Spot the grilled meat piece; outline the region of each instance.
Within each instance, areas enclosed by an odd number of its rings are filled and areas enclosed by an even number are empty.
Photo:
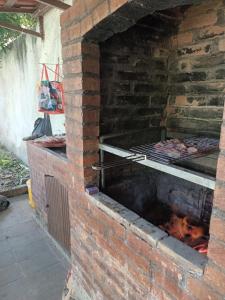
[[[193,147],[190,147],[178,139],[172,139],[170,140],[169,140],[157,143],[154,147],[156,151],[162,154],[164,154],[172,158],[178,159],[179,158],[183,155],[189,155],[194,154],[198,152],[198,149],[192,146]]]

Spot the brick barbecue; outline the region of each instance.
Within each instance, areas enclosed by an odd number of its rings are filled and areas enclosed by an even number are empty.
[[[71,8],[62,13],[61,19],[66,101],[67,162],[63,177],[67,184],[69,196],[71,231],[71,250],[75,296],[76,300],[164,299],[169,300],[222,300],[225,296],[225,161],[224,97],[225,85],[225,5],[223,0],[205,1],[183,0],[160,1],[156,0],[76,0]],[[99,146],[104,160],[111,159],[114,149],[122,148],[121,157],[132,143],[159,142],[162,126],[170,135],[187,134],[210,136],[220,138],[220,148],[217,165],[214,171],[208,173],[206,164],[200,177],[187,169],[182,169],[182,179],[177,179],[177,169],[167,169],[163,166],[153,173],[144,165],[134,164],[104,172],[105,181],[100,183],[99,173],[92,169],[92,165],[99,162]],[[142,217],[141,213],[135,205],[123,201],[122,194],[127,187],[136,187],[129,193],[137,199],[144,190],[149,198],[152,192],[147,188],[150,182],[145,179],[157,173],[162,180],[160,192],[164,183],[166,187],[178,181],[182,189],[172,195],[179,195],[187,185],[193,192],[192,203],[189,196],[183,209],[188,210],[191,205],[195,208],[192,212],[201,218],[206,215],[210,234],[208,254],[204,256],[168,234]],[[104,141],[98,137],[107,135],[116,136],[110,142],[110,154],[105,152],[108,148],[100,148]],[[91,185],[100,186],[101,192],[94,195],[87,195],[86,187]],[[195,195],[211,195],[206,202],[200,197],[196,200]],[[134,136],[120,135],[121,132],[134,132]],[[153,169],[159,168],[149,162]],[[200,209],[208,207],[203,213]],[[164,200],[168,197],[163,193]],[[199,188],[204,186],[204,192]]]

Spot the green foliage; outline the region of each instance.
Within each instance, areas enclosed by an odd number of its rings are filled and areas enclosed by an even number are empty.
[[[0,13],[0,21],[5,22],[26,28],[31,28],[35,26],[36,22],[37,21],[31,17],[33,16],[26,14],[6,13]],[[15,31],[9,30],[4,28],[0,28],[0,51],[5,50],[13,40],[17,38],[20,33]]]
[[[3,169],[12,167],[14,164],[12,163],[14,162],[8,159],[0,159],[0,168],[4,168]]]
[[[3,169],[8,168],[12,166],[13,166],[13,160],[9,153],[8,153],[4,150],[3,152],[3,147],[2,149],[0,145],[0,169]]]

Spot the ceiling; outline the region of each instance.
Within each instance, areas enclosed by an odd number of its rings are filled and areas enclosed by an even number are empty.
[[[35,17],[39,17],[39,28],[40,28],[39,32],[34,31],[36,30],[29,29],[10,23],[11,22],[0,21],[0,28],[3,28],[23,33],[32,35],[44,39],[45,34],[44,33],[44,26],[43,17],[46,12],[53,7],[61,10],[65,10],[71,7],[71,6],[67,4],[60,0],[0,0],[0,13],[28,13]]]
[[[42,15],[48,10],[52,7],[56,7],[60,9],[64,10],[70,7],[70,5],[68,5],[62,1],[60,0],[0,0],[0,13],[8,13],[12,12],[21,13],[29,13],[37,16]]]

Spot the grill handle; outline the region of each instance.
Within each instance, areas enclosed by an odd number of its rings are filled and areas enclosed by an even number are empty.
[[[123,158],[124,159],[118,159],[118,160],[106,163],[100,163],[92,165],[92,169],[96,171],[101,171],[103,170],[121,166],[131,164],[132,162],[136,162],[144,160],[146,160],[146,155],[138,155],[134,154]]]

